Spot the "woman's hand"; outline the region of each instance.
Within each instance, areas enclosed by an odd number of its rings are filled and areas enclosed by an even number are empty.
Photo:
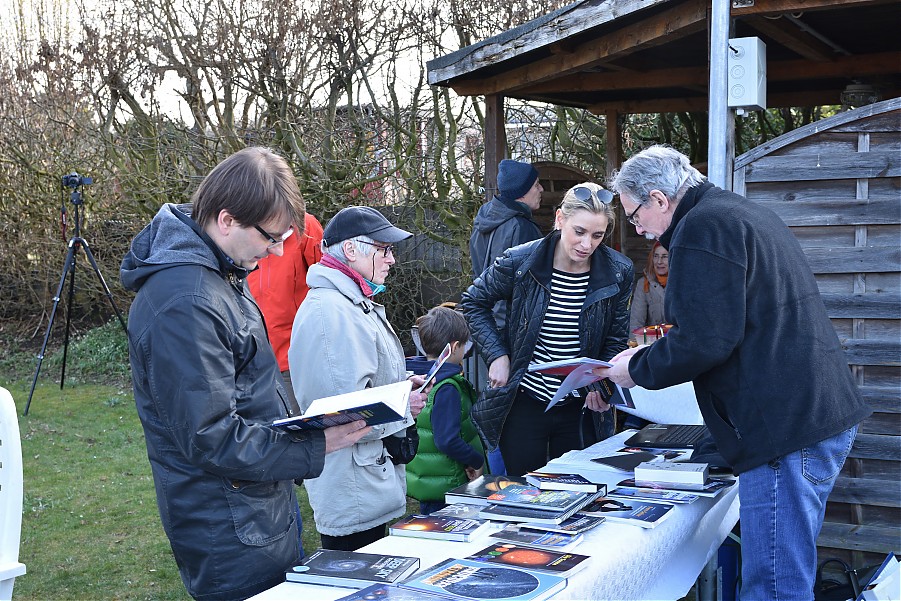
[[[414,391],[409,394],[409,405],[411,414],[414,419],[421,413],[427,401],[428,397],[428,393],[419,393]]]
[[[508,382],[510,370],[510,361],[508,355],[502,355],[493,361],[489,367],[488,378],[488,383],[489,387],[494,388],[505,386]]]
[[[604,401],[599,391],[590,391],[586,396],[585,406],[593,411],[602,412],[606,411],[610,409],[610,405]]]

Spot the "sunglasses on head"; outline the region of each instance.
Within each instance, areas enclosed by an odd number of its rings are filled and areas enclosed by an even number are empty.
[[[586,186],[577,186],[572,189],[573,198],[581,202],[588,202],[592,197],[602,204],[609,204],[613,201],[614,195],[609,191],[602,188],[594,190]]]

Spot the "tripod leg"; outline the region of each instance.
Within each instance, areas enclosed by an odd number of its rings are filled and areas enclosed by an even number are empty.
[[[122,315],[115,302],[111,292],[97,264],[87,241],[82,238],[81,243],[86,255],[93,269],[101,284],[105,295],[108,299],[119,321],[124,333],[128,336],[126,324]]]
[[[53,298],[53,303],[48,325],[44,336],[35,371],[31,387],[23,414],[27,416],[30,406],[46,349],[55,319],[63,288],[70,270],[74,267],[74,255],[75,249],[73,241],[70,241],[58,287],[55,295]]]
[[[61,371],[60,380],[60,391],[64,386],[64,382],[70,334],[70,327],[73,303],[75,291],[76,266],[77,252],[82,240],[76,236],[73,240],[73,249],[70,272],[70,284],[68,292],[66,318]]]

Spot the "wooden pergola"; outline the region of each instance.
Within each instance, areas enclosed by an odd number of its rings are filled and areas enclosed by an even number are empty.
[[[485,95],[486,191],[496,187],[496,166],[506,153],[503,117],[504,97],[583,108],[607,118],[608,169],[620,165],[618,116],[625,114],[708,110],[711,4],[706,0],[586,0],[574,3],[515,28],[427,63],[429,84],[452,88],[459,96]],[[872,85],[884,99],[901,95],[901,10],[894,0],[732,0],[729,37],[759,37],[765,42],[767,55],[767,107],[797,107],[840,104],[841,92],[850,84]]]

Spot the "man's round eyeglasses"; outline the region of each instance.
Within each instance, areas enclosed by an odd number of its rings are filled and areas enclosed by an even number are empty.
[[[271,248],[285,242],[294,232],[294,227],[293,225],[284,233],[278,237],[273,236],[259,226],[257,225],[252,226],[265,238],[270,242],[267,248]]]
[[[357,241],[374,247],[379,250],[383,252],[383,257],[388,258],[389,254],[393,256],[394,249],[394,245],[381,245],[376,243],[359,240]]]
[[[614,195],[608,190],[601,188],[594,190],[586,186],[577,186],[572,189],[573,198],[581,202],[585,202],[589,200],[593,197],[599,202],[603,204],[609,204],[613,201]]]

